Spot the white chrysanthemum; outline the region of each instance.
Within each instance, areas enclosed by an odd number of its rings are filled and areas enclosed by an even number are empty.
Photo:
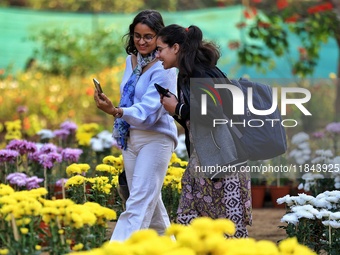
[[[319,155],[323,157],[327,157],[328,158],[333,157],[333,152],[330,150],[316,150],[315,153],[317,155]]]
[[[330,220],[340,220],[340,212],[332,212],[329,217]]]
[[[314,199],[315,199],[313,196],[305,194],[306,193],[299,193],[297,197],[295,199],[296,203],[302,205],[306,203],[308,203],[312,201]]]
[[[308,140],[309,140],[309,135],[307,133],[303,132],[300,132],[294,135],[293,136],[291,140],[292,143],[295,144],[299,144]]]
[[[338,190],[335,190],[331,191],[326,191],[324,192],[326,196],[334,196],[338,198],[339,200],[340,198],[340,191]]]
[[[186,135],[182,134],[178,136],[178,144],[175,150],[175,153],[179,156],[177,157],[183,158],[187,157],[187,152],[185,142],[185,136]]]
[[[320,219],[325,218],[329,218],[329,217],[332,212],[328,210],[324,209],[321,209],[317,215],[316,214],[316,218]]]
[[[329,202],[332,203],[338,203],[339,201],[339,199],[338,198],[334,196],[331,196],[329,197],[324,198]]]
[[[277,199],[277,203],[280,204],[281,204],[285,203],[289,206],[294,204],[292,199],[290,195],[288,195],[290,194],[286,195],[283,197]]]
[[[332,209],[333,207],[331,203],[327,201],[325,197],[320,197],[313,200],[312,204],[316,207],[321,208]]]
[[[48,129],[41,129],[38,133],[37,131],[37,135],[39,135],[41,139],[51,139],[55,137],[55,135],[53,131]]]
[[[294,149],[289,153],[289,157],[295,158],[299,158],[303,156],[303,154],[301,150]]]
[[[90,142],[92,150],[98,152],[100,152],[104,150],[103,144],[101,140],[97,138],[91,138]]]
[[[295,158],[295,160],[298,165],[303,165],[306,161],[310,160],[308,158],[307,160],[303,157],[299,157],[301,158]]]
[[[324,175],[322,174],[316,173],[318,174],[313,174],[313,177],[315,180],[320,179],[324,179]]]
[[[107,130],[104,130],[98,134],[97,137],[102,141],[104,149],[105,148],[110,148],[114,146],[115,145],[114,142],[115,144],[115,139],[112,139],[112,133]]]
[[[281,219],[281,223],[282,222],[290,223],[296,225],[299,221],[299,220],[296,214],[294,213],[287,213],[289,214],[285,214]]]
[[[304,152],[306,149],[306,152],[310,151],[310,147],[308,142],[304,142],[299,144],[298,144],[297,148]]]
[[[304,188],[304,189],[306,192],[310,191],[310,184],[309,183],[305,183]]]
[[[337,156],[333,158],[332,163],[336,164],[340,164],[340,156]]]
[[[303,218],[314,219],[315,217],[315,216],[320,212],[311,205],[307,204],[308,205],[298,205],[291,208],[293,212],[295,212],[298,218]]]
[[[306,173],[302,175],[301,178],[305,180],[310,179],[312,179],[312,173]]]
[[[327,221],[322,221],[322,224],[326,226],[331,226],[333,228],[340,228],[340,223],[336,221],[332,220],[325,220]]]

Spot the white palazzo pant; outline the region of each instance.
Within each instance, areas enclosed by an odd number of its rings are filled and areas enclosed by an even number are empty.
[[[130,136],[128,140],[127,149],[122,151],[123,158],[130,195],[126,203],[126,210],[120,215],[110,240],[124,241],[129,238],[133,232],[142,229],[151,228],[156,230],[161,236],[170,224],[169,217],[161,197],[161,191],[163,183],[175,144],[174,140],[167,135],[152,131],[130,130]]]

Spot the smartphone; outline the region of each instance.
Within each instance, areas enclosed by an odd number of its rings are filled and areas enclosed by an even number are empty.
[[[163,88],[165,87],[163,87],[156,83],[154,83],[154,85],[157,91],[162,95],[168,97],[170,97],[169,93],[168,95],[169,91],[170,90]]]
[[[98,92],[99,93],[103,93],[103,91],[98,80],[94,78],[93,79],[93,80],[95,87]]]

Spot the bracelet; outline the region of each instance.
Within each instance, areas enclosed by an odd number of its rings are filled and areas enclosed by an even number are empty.
[[[123,109],[118,107],[115,107],[115,111],[116,109],[117,111],[114,115],[115,118],[121,118],[123,115]]]
[[[181,112],[182,108],[184,105],[185,104],[181,104],[179,108],[179,109],[178,113],[181,118]]]

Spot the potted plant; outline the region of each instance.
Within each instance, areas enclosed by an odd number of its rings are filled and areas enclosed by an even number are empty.
[[[266,181],[265,179],[256,178],[252,178],[251,181],[251,185],[252,203],[252,207],[255,208],[262,208],[264,205],[266,190],[267,190]]]
[[[281,156],[274,158],[267,162],[267,169],[268,178],[267,178],[269,186],[269,190],[272,204],[274,208],[285,208],[285,204],[278,204],[276,199],[283,197],[288,194],[290,194],[291,190],[292,183],[291,179],[295,179],[295,176],[290,175],[293,174],[289,170],[287,160],[283,154]]]

